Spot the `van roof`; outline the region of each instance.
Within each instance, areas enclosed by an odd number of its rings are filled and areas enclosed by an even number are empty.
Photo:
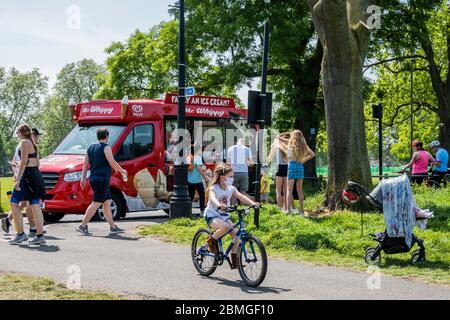
[[[140,99],[130,100],[126,106],[122,106],[120,100],[95,100],[78,104],[75,108],[74,120],[80,123],[94,123],[103,122],[126,123],[137,121],[156,120],[161,120],[165,117],[172,116],[176,117],[178,113],[178,96],[174,93],[165,94],[165,99]],[[248,110],[237,107],[233,98],[202,96],[193,96],[186,98],[186,116],[189,118],[241,118],[246,119]]]

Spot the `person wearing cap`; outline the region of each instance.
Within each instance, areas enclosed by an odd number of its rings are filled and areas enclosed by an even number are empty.
[[[436,154],[436,160],[434,165],[431,169],[430,172],[432,172],[432,180],[437,182],[440,186],[440,184],[447,173],[448,171],[448,166],[449,156],[448,151],[441,147],[441,145],[439,141],[433,141],[430,145],[432,152]]]

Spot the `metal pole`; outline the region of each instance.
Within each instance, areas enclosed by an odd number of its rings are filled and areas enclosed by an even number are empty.
[[[414,131],[413,127],[414,123],[413,104],[414,106],[413,100],[414,96],[413,87],[413,64],[415,64],[415,60],[414,58],[411,62],[410,77],[410,82],[411,80],[410,87],[410,99],[411,103],[410,110],[410,134],[411,134],[410,138],[410,142],[411,148],[410,146],[411,158],[412,156],[414,151],[413,150],[412,144],[414,139]]]
[[[261,92],[260,96],[261,102],[260,106],[264,112],[266,111],[267,93],[267,74],[269,54],[270,23],[269,21],[266,21],[264,28],[264,47],[263,54],[262,71]],[[256,174],[255,197],[255,202],[260,202],[261,198],[260,196],[261,186],[261,169],[260,144],[263,143],[264,127],[264,120],[259,125],[259,129],[257,135],[257,153]],[[255,212],[254,223],[257,228],[259,228],[259,209],[256,209]]]
[[[186,162],[187,156],[184,149],[183,151],[183,161],[174,165],[174,192],[171,198],[170,207],[170,218],[190,217],[192,214],[192,203],[188,192],[187,177],[187,166]],[[179,5],[180,12],[179,31],[179,83],[178,106],[178,130],[182,130],[186,129],[185,98],[185,75],[186,71],[185,58],[185,11],[184,0],[180,0]]]
[[[379,172],[380,180],[382,179],[383,173],[383,150],[382,145],[383,147],[383,136],[382,127],[383,109],[382,105],[380,102],[378,109],[379,107]]]

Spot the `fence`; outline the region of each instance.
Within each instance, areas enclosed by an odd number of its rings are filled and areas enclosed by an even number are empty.
[[[403,169],[400,167],[383,167],[383,174],[393,175],[397,174]],[[317,176],[321,176],[326,177],[328,176],[328,167],[317,167]],[[374,178],[379,176],[379,169],[377,166],[373,166],[369,169],[371,170],[371,174]]]

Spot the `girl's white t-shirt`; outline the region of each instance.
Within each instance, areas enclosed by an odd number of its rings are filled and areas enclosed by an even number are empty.
[[[219,184],[215,184],[217,185],[212,186],[209,192],[214,192],[218,201],[222,204],[226,204],[228,208],[230,206],[231,198],[237,189],[233,186],[227,186],[225,190],[221,188]],[[211,200],[211,196],[209,196],[209,200],[205,212],[205,217],[214,218],[219,218],[225,220],[225,221],[229,219],[229,213],[219,210],[214,206]]]
[[[21,146],[19,142],[19,145],[16,147],[15,152],[13,159],[16,163],[20,163],[21,159],[19,156],[19,154],[20,146]],[[20,173],[19,172],[19,168],[18,167],[14,167],[13,172],[16,174]]]

